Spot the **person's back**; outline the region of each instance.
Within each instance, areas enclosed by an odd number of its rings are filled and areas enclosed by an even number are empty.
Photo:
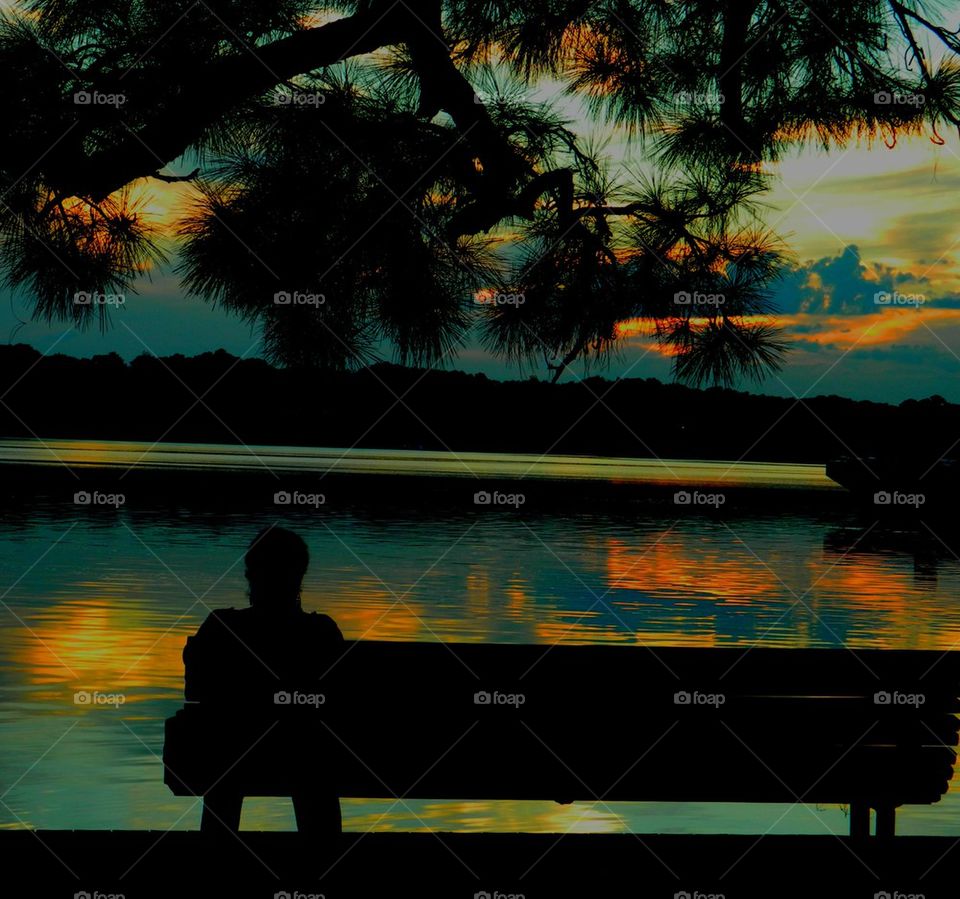
[[[335,662],[344,638],[332,618],[318,613],[306,613],[298,607],[279,612],[260,607],[219,609],[212,611],[195,636],[189,638],[184,651],[186,700],[229,705],[241,704],[261,714],[269,711],[265,708],[277,692],[309,689]]]
[[[303,612],[300,600],[301,585],[309,563],[308,547],[298,535],[284,528],[272,527],[259,532],[245,556],[250,608],[213,610],[193,637],[189,637],[183,653],[185,669],[185,700],[200,703],[209,710],[223,709],[223,738],[253,745],[272,731],[282,737],[283,729],[274,726],[290,710],[277,695],[294,691],[311,692],[323,674],[337,662],[344,640],[334,620],[324,614]],[[302,773],[302,788],[292,795],[299,829],[327,834],[340,831],[339,799],[323,786],[315,758],[309,766],[291,750],[283,760]],[[205,794],[201,830],[238,830],[243,794],[225,784]],[[264,731],[265,719],[274,722]]]

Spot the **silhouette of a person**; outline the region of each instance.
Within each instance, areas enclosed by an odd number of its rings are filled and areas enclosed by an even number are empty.
[[[317,689],[315,685],[342,650],[343,637],[332,617],[302,611],[300,597],[302,582],[309,563],[308,547],[298,534],[275,525],[259,532],[245,555],[245,573],[249,587],[249,609],[214,609],[184,648],[185,678],[185,699],[230,712],[224,720],[241,722],[239,729],[258,738],[286,712],[276,699],[283,691]],[[299,832],[326,836],[341,832],[340,799],[320,781],[315,763],[299,766],[304,781],[291,792]],[[200,830],[208,832],[238,831],[243,801],[242,791],[229,783],[212,787],[205,796]]]

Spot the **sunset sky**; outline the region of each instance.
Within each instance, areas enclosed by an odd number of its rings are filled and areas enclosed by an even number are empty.
[[[777,185],[768,198],[767,224],[784,237],[798,263],[777,287],[778,318],[793,346],[784,372],[748,389],[788,396],[830,393],[894,402],[938,393],[960,403],[960,145],[958,134],[946,131],[944,146],[936,146],[928,138],[902,139],[890,150],[883,143],[828,152],[800,149],[776,168]],[[258,355],[260,338],[244,324],[184,295],[170,269],[156,270],[115,316],[112,331],[79,333],[68,326],[30,322],[29,297],[4,295],[0,308],[0,340],[31,343],[40,350],[83,356],[114,351],[129,359],[143,352],[192,354],[221,347],[239,355]],[[670,378],[670,363],[642,334],[631,334],[607,375]],[[498,377],[526,376],[470,344],[449,365]],[[157,217],[172,221],[185,199],[188,188],[151,183],[143,185]],[[619,160],[642,162],[641,148],[614,139],[609,150]],[[900,295],[901,303],[877,305],[877,292]],[[578,128],[602,132],[604,126],[580,120]],[[566,374],[567,379],[583,376],[581,366]],[[559,106],[576,114],[568,99]]]

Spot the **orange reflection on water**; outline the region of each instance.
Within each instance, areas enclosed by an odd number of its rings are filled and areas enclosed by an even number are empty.
[[[510,617],[521,618],[525,618],[532,603],[532,598],[527,589],[526,585],[514,579],[507,587],[505,595],[507,609],[507,613]]]
[[[960,587],[952,568],[940,575],[944,582],[931,591],[918,588],[915,571],[906,567],[896,568],[860,556],[846,558],[830,567],[819,579],[816,589],[831,598],[825,605],[836,605],[838,597],[847,597],[846,604],[852,609],[870,611],[870,632],[856,637],[869,637],[871,644],[879,648],[901,648],[905,645],[918,649],[956,649],[960,644],[960,626],[951,621],[935,616],[936,592],[949,596],[956,596]]]
[[[338,584],[332,594],[305,588],[301,599],[305,611],[318,611],[332,616],[344,634],[352,639],[417,641],[427,639],[421,616],[417,613],[415,600],[402,589],[391,590],[375,576],[363,575],[348,583]]]
[[[758,597],[771,597],[783,592],[783,585],[774,572],[746,551],[735,546],[731,548],[664,535],[654,535],[654,544],[636,546],[614,537],[607,541],[607,576],[611,597],[617,588],[659,595],[678,593],[689,599],[704,594],[730,603],[746,603]]]
[[[172,689],[180,690],[183,676],[182,651],[186,639],[196,628],[191,621],[159,620],[142,606],[110,597],[108,588],[84,584],[92,599],[58,603],[45,610],[42,617],[27,622],[29,628],[18,629],[12,648],[13,670],[19,671],[25,685],[67,685],[68,690],[87,690],[114,693],[136,690],[138,700],[155,698],[159,689],[165,696]]]

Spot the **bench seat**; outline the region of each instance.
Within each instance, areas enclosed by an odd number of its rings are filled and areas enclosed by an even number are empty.
[[[176,795],[205,795],[215,783],[246,795],[289,796],[298,787],[318,782],[342,797],[450,799],[536,799],[569,801],[796,802],[851,805],[851,832],[862,836],[870,807],[877,810],[878,833],[892,834],[894,810],[904,804],[935,804],[947,790],[954,770],[960,725],[960,653],[830,649],[724,649],[414,643],[350,641],[316,684],[272,684],[273,692],[189,703],[167,722],[164,758],[166,783]],[[290,703],[274,702],[275,694],[289,694]],[[187,677],[203,680],[203,672],[187,671]]]

